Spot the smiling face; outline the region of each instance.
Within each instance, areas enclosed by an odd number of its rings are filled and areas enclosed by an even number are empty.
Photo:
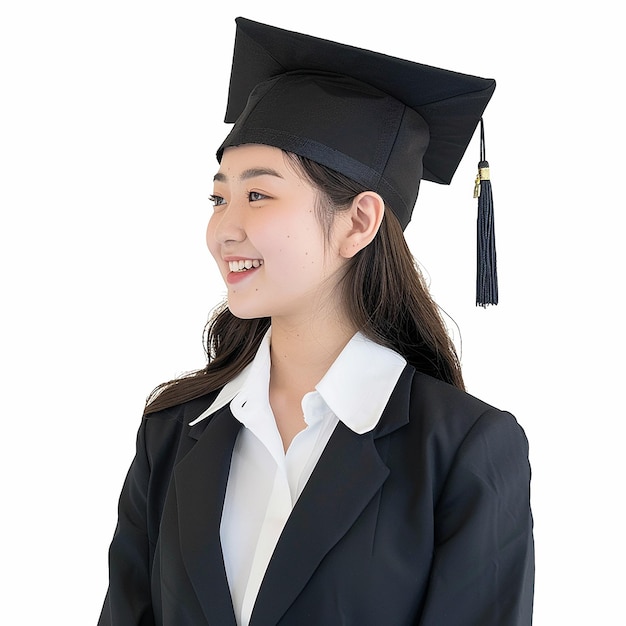
[[[274,323],[278,318],[305,319],[335,311],[338,303],[335,288],[346,260],[339,252],[339,247],[333,236],[327,241],[316,215],[317,191],[297,170],[281,150],[267,146],[252,144],[226,149],[214,180],[214,212],[207,227],[207,244],[218,265],[228,289],[228,305],[234,315],[241,318],[271,317]]]

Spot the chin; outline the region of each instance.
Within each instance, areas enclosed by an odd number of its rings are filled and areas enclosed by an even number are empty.
[[[232,315],[240,319],[256,319],[268,317],[270,316],[265,313],[253,308],[242,306],[238,306],[228,301],[228,308]]]

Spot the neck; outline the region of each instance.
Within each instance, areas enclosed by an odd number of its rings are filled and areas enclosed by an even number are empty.
[[[287,390],[291,393],[304,394],[314,389],[315,385],[319,382],[356,331],[349,324],[337,322],[333,323],[326,317],[321,323],[312,320],[296,325],[287,323],[282,320],[272,320],[270,388],[276,390]]]
[[[295,435],[305,428],[301,404],[303,396],[314,389],[355,332],[344,324],[316,323],[296,326],[272,319],[271,362],[269,392],[270,404],[286,451]]]

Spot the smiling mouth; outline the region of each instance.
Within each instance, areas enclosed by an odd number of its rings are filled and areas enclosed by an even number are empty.
[[[250,258],[245,260],[233,261],[229,261],[229,268],[231,272],[244,272],[250,269],[257,268],[263,264],[263,260],[257,259],[251,260]]]

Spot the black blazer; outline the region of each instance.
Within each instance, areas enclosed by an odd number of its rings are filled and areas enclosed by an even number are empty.
[[[284,528],[258,594],[250,626],[518,626],[531,624],[534,574],[532,523],[529,499],[530,472],[526,437],[514,417],[406,366],[375,430],[359,436],[339,423]],[[187,425],[209,405],[215,394],[145,417],[138,433],[137,452],[120,496],[119,519],[109,554],[110,582],[98,626],[236,626],[219,540],[220,519],[234,442],[241,426],[227,406],[192,427]]]

